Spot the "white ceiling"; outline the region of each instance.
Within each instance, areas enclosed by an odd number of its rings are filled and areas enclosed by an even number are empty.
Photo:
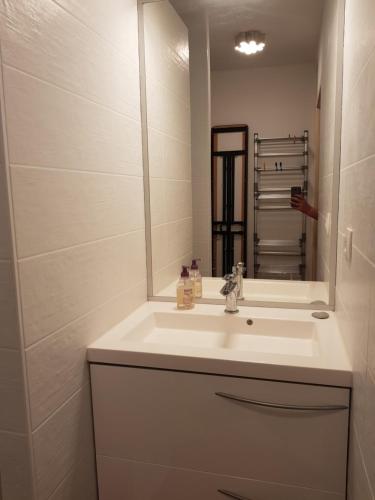
[[[319,35],[324,1],[330,0],[170,0],[183,19],[195,13],[202,15],[207,12],[210,28],[211,58],[211,65],[213,70],[236,69],[258,66],[269,66],[302,63],[316,61]],[[267,34],[267,44],[264,52],[251,56],[247,56],[234,51],[234,38],[240,31],[258,30]]]

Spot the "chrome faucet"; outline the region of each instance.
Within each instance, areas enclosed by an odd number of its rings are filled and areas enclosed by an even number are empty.
[[[226,303],[225,312],[231,314],[238,313],[237,302],[238,283],[235,274],[228,274],[224,276],[225,284],[219,292],[226,298]]]
[[[240,262],[236,264],[238,265],[233,266],[232,270],[236,280],[238,286],[237,289],[237,298],[238,300],[242,300],[244,299],[243,292],[243,275],[246,270],[246,268],[243,262]]]

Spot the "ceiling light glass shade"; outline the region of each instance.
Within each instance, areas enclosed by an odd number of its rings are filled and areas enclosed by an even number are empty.
[[[235,50],[236,50],[247,55],[255,54],[264,50],[265,44],[266,39],[265,34],[258,31],[249,31],[247,32],[243,32],[238,35],[235,40]]]

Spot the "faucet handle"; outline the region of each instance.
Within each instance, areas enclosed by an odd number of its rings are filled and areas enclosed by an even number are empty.
[[[236,271],[241,274],[242,274],[246,271],[246,267],[244,263],[245,262],[238,262],[236,266],[234,267],[236,267]]]
[[[220,293],[224,296],[226,296],[235,291],[237,287],[237,283],[234,274],[226,274],[223,279],[227,282],[225,284],[220,291]]]

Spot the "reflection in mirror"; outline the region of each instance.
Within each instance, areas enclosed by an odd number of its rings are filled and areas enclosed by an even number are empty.
[[[334,284],[336,243],[335,234],[340,145],[343,25],[342,18],[344,0],[235,0],[228,5],[227,0],[160,0],[142,4],[143,34],[144,125],[147,133],[145,162],[149,191],[149,256],[152,263],[152,295],[176,297],[176,285],[182,264],[190,266],[193,258],[199,259],[199,269],[203,277],[203,298],[219,298],[224,276],[235,271],[236,263],[244,263],[243,293],[245,300],[265,302],[310,303],[330,304],[329,289]]]

